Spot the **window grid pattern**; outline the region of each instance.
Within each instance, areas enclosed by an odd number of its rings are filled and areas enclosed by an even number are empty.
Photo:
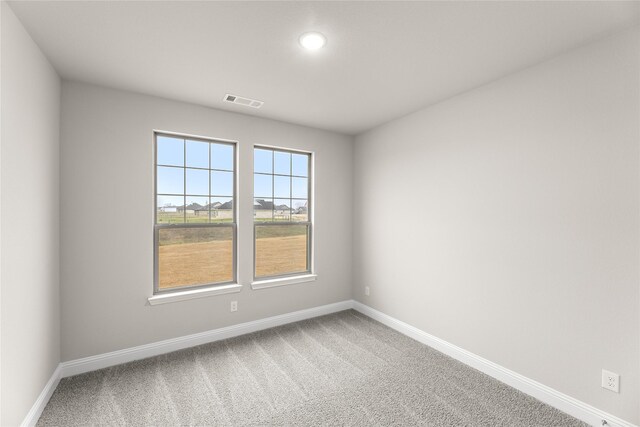
[[[310,155],[306,153],[291,152],[286,150],[270,149],[260,147],[256,150],[272,152],[271,159],[271,172],[259,171],[254,171],[254,206],[259,210],[266,210],[258,203],[262,201],[267,202],[267,206],[271,205],[270,214],[253,215],[256,221],[309,222],[309,205],[310,183],[309,173],[310,163]],[[276,153],[288,154],[288,167],[289,173],[278,173],[276,166]],[[294,169],[294,156],[305,157],[305,173],[295,174]],[[256,184],[260,177],[270,179],[270,191],[267,193],[258,189]],[[275,185],[277,181],[283,179],[287,181],[287,194],[282,193],[282,186]],[[296,182],[302,184],[294,186]]]
[[[212,147],[216,145],[221,145],[231,147],[234,152],[233,144],[185,138],[177,138],[171,135],[171,138],[178,139],[183,141],[183,160],[181,165],[156,163],[157,171],[161,168],[168,168],[178,170],[182,170],[182,192],[156,192],[157,196],[171,198],[175,200],[178,196],[182,198],[181,205],[177,207],[182,207],[182,223],[196,222],[199,223],[204,222],[217,222],[212,220],[212,207],[214,203],[219,202],[223,203],[230,202],[230,207],[232,211],[234,207],[233,204],[235,182],[233,162],[230,168],[216,168],[212,167]],[[201,144],[206,144],[208,153],[207,158],[208,167],[201,167],[189,165],[189,157],[187,148],[190,143]],[[199,192],[187,191],[187,187],[193,179],[188,176],[190,171],[198,171],[207,172],[207,192]],[[189,220],[187,207],[196,203],[193,198],[201,200],[206,198],[206,203],[202,207],[208,209],[203,209],[197,212],[206,212],[206,218],[190,218],[192,221]],[[227,180],[232,184],[227,191],[218,191],[218,188],[212,188],[212,181],[217,181],[213,179],[217,175],[227,176]],[[164,208],[156,203],[156,211],[160,210]],[[158,215],[156,215],[156,224],[163,222],[158,220]],[[160,133],[156,136],[163,136]]]
[[[267,147],[255,146],[254,151],[254,279],[265,279],[298,275],[311,272],[312,257],[311,190],[311,154]],[[295,236],[304,238],[295,248],[287,247]],[[270,269],[269,262],[282,265]],[[287,166],[283,168],[282,157],[287,158]],[[274,243],[272,236],[278,236],[282,239]],[[266,162],[266,156],[270,156],[270,162]],[[298,259],[287,263],[287,259]],[[270,243],[276,246],[267,248]],[[294,165],[294,158],[298,166]]]
[[[155,163],[154,216],[154,293],[189,289],[214,285],[220,285],[236,281],[236,246],[237,236],[235,204],[236,186],[235,171],[236,143],[203,138],[184,137],[172,134],[155,133],[154,138]],[[200,277],[185,279],[187,283],[176,283],[177,278],[168,286],[161,283],[161,262],[167,263],[168,257],[161,261],[160,247],[173,238],[172,244],[190,244],[184,240],[190,238],[192,243],[202,242],[220,245],[224,240],[226,258],[223,262],[225,272],[215,272],[216,268],[215,264],[221,260],[210,257],[213,251],[201,254]],[[168,162],[160,159],[160,139],[182,142],[181,153],[175,150],[171,153],[173,157]],[[164,180],[159,177],[163,171],[171,171],[174,175]],[[213,216],[219,211],[213,207],[225,209],[222,219]],[[176,275],[188,276],[187,266]],[[225,176],[224,183],[215,177],[216,173]],[[196,191],[191,191],[194,183],[199,187]],[[198,149],[190,153],[189,147],[198,147]],[[221,166],[219,158],[226,158]],[[200,180],[194,178],[195,174],[200,174]],[[179,262],[174,260],[171,268]],[[206,174],[206,185],[202,179]],[[219,155],[213,150],[217,150],[223,154]],[[176,186],[175,181],[183,181]]]

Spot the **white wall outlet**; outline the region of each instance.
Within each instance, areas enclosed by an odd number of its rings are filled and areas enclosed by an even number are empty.
[[[369,286],[365,286],[364,290],[365,296],[369,296],[370,294],[370,290]]]
[[[238,302],[236,301],[231,301],[230,307],[230,311],[232,312],[236,312],[238,309]]]
[[[619,393],[619,376],[618,374],[602,369],[602,387],[609,390]]]

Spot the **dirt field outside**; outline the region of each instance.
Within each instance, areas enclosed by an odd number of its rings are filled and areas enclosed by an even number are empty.
[[[303,272],[307,270],[307,236],[305,234],[283,237],[278,237],[258,238],[256,242],[256,277],[267,276],[274,276],[299,272]]]
[[[232,261],[233,245],[230,236],[220,241],[223,230],[213,230],[218,234],[199,238],[209,241],[189,242],[195,239],[185,234],[184,229],[180,229],[180,234],[174,233],[164,240],[169,244],[161,244],[159,248],[159,289],[164,289],[208,283],[226,282],[233,280]],[[307,271],[307,237],[305,228],[304,234],[299,234],[275,237],[263,237],[259,234],[256,243],[256,276],[272,276],[297,272]],[[277,233],[274,226],[264,232],[270,234]]]

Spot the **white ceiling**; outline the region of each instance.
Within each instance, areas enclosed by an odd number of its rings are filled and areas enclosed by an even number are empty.
[[[52,1],[48,2],[11,2],[11,7],[63,78],[77,80],[341,132],[352,135],[541,61],[558,53],[639,23],[640,2],[294,2],[142,2]],[[304,51],[298,44],[298,35],[311,29],[326,34],[328,46],[316,52]],[[225,92],[265,101],[264,106],[258,110],[221,102]]]

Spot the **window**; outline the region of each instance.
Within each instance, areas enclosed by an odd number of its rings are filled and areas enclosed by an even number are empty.
[[[254,150],[254,278],[261,279],[302,274],[311,272],[311,239],[312,233],[310,195],[311,184],[310,180],[311,154],[257,146]]]
[[[220,141],[155,133],[155,208],[154,241],[155,262],[154,293],[202,286],[236,282],[236,271],[235,170],[235,144]]]

